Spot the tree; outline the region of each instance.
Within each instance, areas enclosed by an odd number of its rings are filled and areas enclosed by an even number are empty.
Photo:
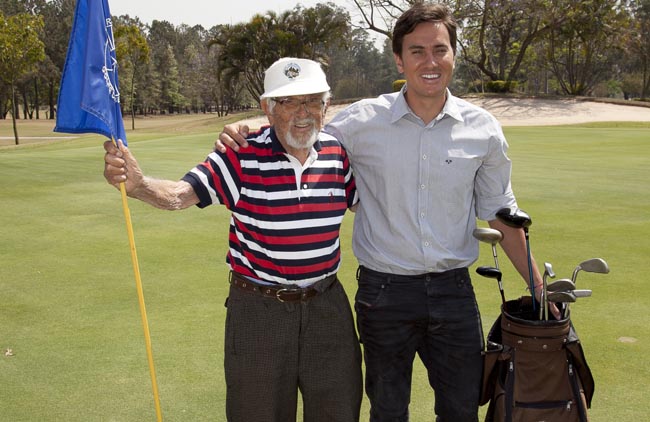
[[[144,65],[149,62],[149,47],[146,39],[143,33],[140,22],[137,19],[130,23],[122,23],[117,19],[114,34],[116,45],[116,53],[118,61],[123,72],[119,73],[120,79],[128,81],[128,91],[126,97],[129,105],[129,109],[131,116],[133,131],[135,128],[135,114],[136,80],[137,76]]]
[[[385,36],[390,39],[392,38],[392,30],[395,20],[405,11],[411,6],[422,0],[407,0],[401,1],[379,0],[353,0],[361,14],[363,24],[365,29],[375,32]],[[442,0],[441,3],[447,3]]]
[[[205,80],[208,84],[208,88],[205,92],[209,92],[212,100],[216,105],[218,116],[228,115],[235,106],[243,104],[246,91],[244,80],[238,72],[224,69],[224,64],[221,60],[222,54],[222,46],[227,45],[227,40],[232,30],[231,25],[218,25],[213,28],[210,36],[210,40],[206,43],[208,52],[207,62],[206,63],[208,76]]]
[[[506,81],[507,86],[518,77],[520,68],[525,58],[528,48],[551,28],[545,21],[546,12],[549,6],[549,1],[543,0],[458,0],[456,1],[440,1],[452,8],[460,27],[458,43],[460,60],[465,61],[492,81]],[[394,21],[409,7],[419,1],[354,0],[360,11],[366,28],[391,38]]]
[[[12,122],[16,146],[20,143],[16,124],[17,110],[15,87],[19,79],[31,71],[36,64],[45,58],[44,45],[39,36],[44,26],[42,17],[21,13],[7,18],[0,11],[0,79],[10,87],[11,97]]]
[[[339,47],[331,49],[328,53],[330,60],[330,65],[327,71],[327,78],[334,94],[335,99],[368,97],[390,92],[392,83],[398,75],[392,52],[387,56],[378,51],[370,39],[367,31],[358,28],[352,31],[352,38],[350,47],[343,48]]]
[[[633,18],[631,27],[629,33],[629,38],[626,44],[629,54],[625,55],[631,65],[627,68],[630,74],[628,78],[630,82],[636,79],[634,75],[638,75],[640,88],[637,92],[643,100],[650,98],[650,0],[640,0],[630,2],[630,11]]]
[[[302,56],[304,52],[299,49],[300,41],[296,34],[286,29],[294,26],[296,22],[288,23],[291,17],[288,11],[280,15],[270,11],[265,15],[256,15],[246,24],[239,24],[224,28],[227,34],[214,41],[219,43],[219,59],[222,63],[222,70],[225,74],[226,79],[231,79],[238,75],[243,79],[248,92],[252,98],[259,98],[264,91],[264,72],[277,58],[285,56]]]
[[[178,61],[179,77],[181,92],[185,100],[184,105],[186,112],[197,112],[206,108],[202,96],[204,88],[202,82],[205,77],[205,73],[204,69],[207,56],[205,41],[208,37],[207,33],[201,25],[196,25],[191,27],[187,25],[182,25],[177,28],[177,44],[174,49]]]
[[[304,57],[313,60],[327,61],[327,52],[331,47],[349,47],[351,35],[348,23],[349,19],[348,12],[332,3],[327,4],[318,4],[314,7],[305,9],[300,6],[295,7],[287,17],[287,31],[293,33],[299,42],[297,48]]]
[[[181,94],[180,79],[180,75],[178,67],[178,58],[182,54],[182,50],[177,55],[175,47],[178,44],[179,34],[176,28],[170,22],[154,20],[151,25],[149,30],[148,41],[150,47],[153,72],[151,76],[158,76],[153,82],[156,82],[153,94],[149,99],[153,109],[173,113],[184,103],[184,99]]]
[[[64,66],[73,19],[75,4],[75,0],[52,0],[46,2],[40,10],[44,20],[44,33],[48,35],[43,38],[45,48],[46,60],[39,73],[40,79],[47,89],[44,95],[47,99],[47,103],[49,110],[48,115],[50,119],[54,119],[57,99],[57,90],[60,82],[62,70]]]
[[[309,58],[327,65],[326,49],[336,44],[346,44],[349,37],[348,13],[332,4],[324,5],[320,4],[314,8],[305,9],[300,6],[281,14],[270,11],[263,15],[255,15],[249,23],[223,27],[220,36],[210,41],[209,45],[219,45],[219,58],[226,80],[239,75],[245,82],[246,89],[253,98],[258,98],[263,92],[264,71],[280,57],[294,57]]]
[[[547,37],[547,58],[553,73],[564,93],[571,95],[590,95],[596,84],[614,72],[615,57],[620,56],[623,31],[619,30],[625,27],[624,17],[619,7],[621,3],[617,0],[584,0],[577,2],[570,0],[559,0],[556,15],[551,18],[556,22],[563,22],[554,26]]]
[[[180,91],[179,73],[178,68],[178,63],[174,55],[173,49],[170,44],[165,51],[165,53],[161,60],[159,69],[161,78],[161,96],[162,106],[171,114],[175,113],[184,102],[184,98]]]
[[[552,7],[552,2],[545,0],[520,0],[516,1],[498,0],[488,0],[484,1],[467,1],[457,12],[462,29],[462,37],[460,41],[460,47],[462,59],[477,67],[480,71],[492,81],[504,81],[506,87],[510,87],[512,83],[518,79],[521,66],[524,61],[529,47],[551,29],[553,25],[562,25],[559,18],[551,24],[547,19],[549,11]]]

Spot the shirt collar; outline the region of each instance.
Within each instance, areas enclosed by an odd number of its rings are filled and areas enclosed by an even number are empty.
[[[447,90],[447,99],[444,106],[441,115],[446,115],[460,122],[464,121],[463,120],[458,103],[458,99],[452,95],[448,88]]]
[[[405,94],[407,90],[407,86],[405,83],[391,107],[392,112],[391,123],[395,123],[402,118],[408,115],[418,118],[411,110],[406,101]],[[448,88],[446,90],[446,100],[442,110],[438,117],[434,120],[440,120],[446,116],[448,116],[458,121],[462,122],[463,120],[458,106],[456,97],[453,96]]]
[[[399,120],[408,115],[413,114],[408,105],[404,94],[406,91],[406,85],[404,85],[398,94],[396,99],[391,106],[392,115],[391,118],[391,124],[395,123]]]

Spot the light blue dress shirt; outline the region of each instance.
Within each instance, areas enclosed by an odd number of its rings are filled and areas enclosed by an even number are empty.
[[[420,274],[470,266],[478,257],[478,241],[471,236],[477,219],[493,220],[497,211],[503,207],[517,205],[511,186],[511,163],[506,153],[508,146],[499,123],[489,112],[447,92],[447,101],[440,115],[427,125],[409,109],[404,96],[405,86],[402,91],[355,103],[339,113],[324,129],[342,142],[348,153],[356,179],[360,204],[355,216],[353,234],[353,250],[360,264],[375,271],[406,275]]]

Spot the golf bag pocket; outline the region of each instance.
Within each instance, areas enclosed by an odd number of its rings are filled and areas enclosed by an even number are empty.
[[[486,350],[482,352],[483,358],[483,372],[482,376],[480,400],[479,403],[481,406],[487,404],[494,395],[495,386],[498,375],[498,361],[503,352],[503,345],[490,341],[488,341],[486,345]]]
[[[585,398],[579,380],[570,362],[557,364],[564,359],[556,357],[549,359],[542,356],[531,356],[511,350],[509,359],[502,361],[496,370],[496,379],[485,422],[539,422],[543,421],[580,422],[587,422],[588,418],[586,413]],[[532,362],[539,357],[539,363]],[[552,371],[548,373],[549,365]]]

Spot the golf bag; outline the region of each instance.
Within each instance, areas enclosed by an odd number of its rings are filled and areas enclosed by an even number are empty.
[[[588,422],[587,410],[591,405],[594,389],[594,381],[583,352],[581,344],[571,323],[569,314],[562,320],[539,321],[532,307],[532,300],[529,296],[504,303],[501,314],[488,334],[484,356],[484,370],[480,405],[489,404],[485,422]]]

